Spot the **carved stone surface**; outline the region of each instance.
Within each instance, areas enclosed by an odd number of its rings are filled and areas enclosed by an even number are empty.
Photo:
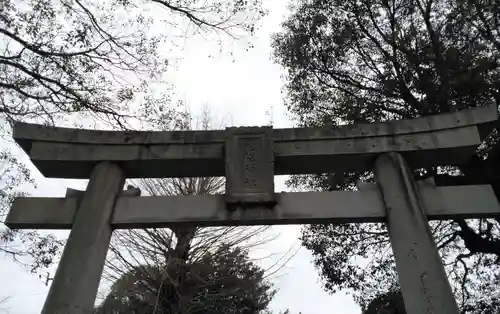
[[[225,163],[226,185],[226,201],[229,205],[248,207],[266,204],[272,207],[275,203],[274,188],[274,153],[271,127],[243,127],[239,128],[228,128],[225,146]]]

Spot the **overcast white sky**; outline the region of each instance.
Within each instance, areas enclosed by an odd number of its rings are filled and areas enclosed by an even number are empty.
[[[281,91],[283,83],[281,79],[282,69],[271,61],[270,35],[279,30],[280,24],[287,12],[286,7],[288,0],[266,0],[265,5],[271,12],[261,23],[261,27],[254,39],[255,48],[247,52],[243,45],[235,43],[232,48],[233,56],[229,56],[226,52],[220,52],[219,46],[201,39],[190,39],[184,43],[182,59],[178,63],[175,71],[171,72],[168,77],[180,98],[184,100],[193,112],[199,111],[201,107],[208,105],[212,114],[224,124],[239,125],[267,125],[270,120],[269,109],[273,111],[272,118],[274,127],[287,127],[293,124],[287,117],[282,98]],[[311,256],[307,250],[301,249],[272,280],[279,290],[270,308],[277,311],[289,308],[292,314],[320,314],[325,313],[348,314],[360,314],[360,309],[354,303],[350,297],[342,293],[330,295],[322,290],[316,270],[313,268]],[[42,281],[11,261],[2,256],[0,260],[0,299],[4,296],[10,297],[5,307],[11,314],[29,314],[40,313],[48,289]],[[297,249],[300,226],[283,226],[272,228],[282,236],[267,246],[266,250],[277,253],[285,253],[293,244]],[[67,180],[47,180],[38,175],[39,182],[38,189],[32,193],[38,196],[63,196],[67,187],[82,188],[81,183]],[[277,189],[282,190],[284,186],[282,177],[277,182]]]

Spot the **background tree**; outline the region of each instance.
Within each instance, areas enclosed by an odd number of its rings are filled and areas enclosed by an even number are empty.
[[[0,251],[9,255],[17,262],[28,267],[31,270],[47,267],[51,264],[53,256],[58,254],[62,245],[62,241],[50,234],[41,235],[35,231],[24,231],[7,229],[0,226]],[[35,184],[28,168],[15,157],[11,153],[8,149],[3,149],[0,153],[0,222],[5,220],[6,213],[3,209],[8,209],[16,196],[23,196],[26,194],[15,190],[19,185],[25,182]]]
[[[250,261],[247,253],[238,248],[234,248],[224,245],[213,252],[207,252],[197,261],[193,263],[189,262],[184,265],[182,271],[187,274],[182,284],[176,284],[168,279],[177,276],[168,269],[146,266],[139,266],[125,274],[112,286],[110,293],[99,307],[97,313],[101,314],[126,313],[193,313],[230,313],[253,314],[262,313],[267,307],[275,292],[269,282],[265,280],[264,270]],[[163,295],[167,290],[174,290],[180,294],[176,305]]]
[[[404,301],[400,290],[395,291],[391,291],[387,293],[379,295],[369,303],[367,307],[362,314],[407,314],[404,305]]]
[[[301,2],[292,9],[294,13],[283,25],[283,31],[275,36],[273,42],[275,60],[286,69],[286,105],[302,125],[330,127],[346,123],[362,123],[411,118],[499,102],[499,38],[500,12],[498,3],[489,1],[404,0],[382,1],[330,1],[314,0]],[[342,225],[315,225],[304,227],[302,235],[303,246],[311,250],[327,290],[350,289],[363,308],[375,297],[397,288],[397,276],[387,233],[384,224],[346,224]],[[431,222],[431,227],[456,295],[464,312],[495,313],[500,311],[500,305],[495,297],[500,289],[500,222],[494,219]],[[498,149],[494,135],[483,152],[461,167],[438,167],[430,169],[416,169],[416,178],[433,176],[438,184],[491,183],[498,192]],[[355,189],[356,180],[372,180],[372,172],[360,173],[336,173],[292,178],[290,184],[311,189]]]
[[[168,54],[175,45],[176,38],[203,34],[220,41],[224,38],[237,39],[253,33],[256,23],[265,13],[259,0],[245,1],[211,0],[202,2],[189,0],[174,1],[164,0],[110,0],[100,1],[78,0],[1,0],[0,5],[0,126],[1,146],[0,163],[5,165],[0,177],[1,184],[6,187],[0,194],[0,223],[10,206],[14,191],[24,184],[34,182],[27,167],[18,161],[10,135],[10,124],[15,121],[32,121],[49,124],[134,129],[150,128],[159,126],[171,128],[183,123],[185,117],[172,102],[172,90],[162,78],[167,68],[169,58],[176,57]],[[29,267],[32,271],[49,266],[59,251],[61,243],[53,237],[42,237],[36,232],[24,232],[1,229],[0,234],[0,252],[6,253],[18,261],[24,256],[30,256]]]
[[[264,271],[252,263],[249,259],[246,250],[256,245],[266,242],[267,238],[251,240],[266,231],[267,227],[220,227],[212,228],[179,227],[168,229],[134,229],[118,231],[113,236],[110,254],[105,273],[106,280],[114,283],[112,290],[102,305],[103,310],[115,305],[129,307],[138,313],[147,308],[144,313],[151,313],[150,309],[156,307],[159,312],[185,313],[215,311],[233,313],[258,313],[266,307],[274,294],[272,287],[265,279]],[[220,193],[224,183],[223,178],[187,178],[185,179],[146,179],[140,181],[140,189],[147,195],[183,195]],[[231,304],[236,305],[235,312],[229,311]],[[137,303],[132,295],[136,294],[141,301]],[[253,308],[252,312],[244,312]]]
[[[168,94],[155,101],[152,96],[152,84],[157,84],[166,69],[167,62],[166,55],[160,53],[159,49],[168,50],[166,43],[181,32],[188,36],[199,32],[227,35],[233,38],[253,32],[257,20],[265,14],[259,0],[249,1],[237,1],[215,0],[202,2],[187,0],[178,1],[146,0],[108,0],[99,2],[83,0],[31,0],[26,2],[6,0],[0,6],[0,114],[10,119],[41,119],[54,124],[57,117],[63,117],[69,113],[91,114],[99,119],[106,119],[123,126],[126,118],[141,113],[159,121],[172,118],[166,102]],[[133,110],[130,106],[134,100],[138,109]]]

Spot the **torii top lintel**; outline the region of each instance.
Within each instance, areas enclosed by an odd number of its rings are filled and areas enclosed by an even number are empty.
[[[96,162],[105,160],[117,163],[129,178],[148,177],[173,177],[224,176],[228,168],[225,162],[229,145],[238,150],[238,146],[230,145],[228,139],[236,133],[243,134],[248,131],[251,136],[259,135],[269,139],[272,168],[275,175],[323,173],[338,171],[361,171],[371,168],[374,156],[388,152],[400,152],[412,167],[421,167],[440,164],[459,164],[472,155],[483,138],[491,129],[491,123],[497,120],[497,106],[493,104],[451,113],[422,117],[417,119],[393,121],[382,123],[348,125],[331,128],[303,128],[273,129],[269,127],[259,128],[231,128],[224,130],[200,131],[101,131],[50,127],[33,124],[19,123],[14,126],[14,138],[45,177],[74,178],[88,178]]]

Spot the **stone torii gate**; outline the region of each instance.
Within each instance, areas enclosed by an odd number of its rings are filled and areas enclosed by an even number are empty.
[[[48,229],[72,229],[43,309],[42,314],[71,314],[92,313],[100,278],[113,229],[163,227],[186,225],[206,226],[227,225],[335,223],[358,222],[383,222],[387,225],[406,308],[409,314],[458,314],[458,309],[428,225],[428,219],[499,217],[500,205],[490,185],[450,186],[437,186],[430,180],[415,182],[410,169],[440,165],[459,165],[470,159],[497,118],[497,107],[493,105],[446,114],[391,122],[324,128],[273,129],[269,127],[228,128],[224,131],[125,132],[80,130],[19,123],[14,127],[14,137],[44,176],[60,178],[90,178],[86,191],[81,193],[68,193],[65,198],[46,198],[22,197],[15,200],[5,222],[11,228]],[[226,176],[226,194],[213,196],[132,196],[122,192],[125,178],[160,177],[189,177]],[[358,191],[274,193],[273,175],[358,171],[374,169],[377,184],[361,186]]]

